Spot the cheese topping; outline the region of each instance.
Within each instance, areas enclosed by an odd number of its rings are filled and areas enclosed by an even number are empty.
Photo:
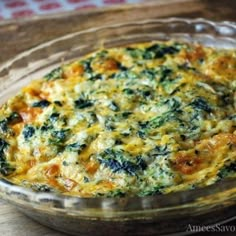
[[[52,71],[43,78],[32,82],[14,97],[8,100],[0,109],[0,173],[5,178],[16,184],[31,188],[36,191],[50,191],[84,197],[142,196],[167,193],[206,186],[226,177],[235,177],[236,159],[236,50],[223,50],[205,47],[197,44],[193,45],[174,42],[150,42],[109,49],[102,49]]]

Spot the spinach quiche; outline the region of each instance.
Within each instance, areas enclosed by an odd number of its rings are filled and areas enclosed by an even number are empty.
[[[39,192],[53,192],[82,197],[106,197],[139,196],[162,194],[207,186],[227,177],[235,178],[236,174],[236,50],[218,49],[196,44],[177,42],[158,42],[154,41],[107,49],[103,48],[84,57],[55,69],[40,79],[33,81],[0,107],[0,176],[15,184],[29,188]]]

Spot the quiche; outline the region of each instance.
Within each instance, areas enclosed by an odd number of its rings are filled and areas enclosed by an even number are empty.
[[[34,80],[0,107],[0,176],[15,184],[41,192],[52,192],[82,197],[108,197],[141,196],[163,194],[208,186],[226,177],[234,178],[236,171],[236,50],[211,48],[204,45],[170,41],[166,42],[153,41],[112,48],[104,48],[55,69],[40,79]]]

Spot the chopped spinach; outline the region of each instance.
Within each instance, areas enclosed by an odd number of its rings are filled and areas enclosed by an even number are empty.
[[[9,144],[4,140],[0,138],[0,156],[3,156],[5,150],[8,148]]]
[[[123,92],[127,95],[132,95],[136,92],[134,90],[129,88],[125,88],[124,90],[123,88]]]
[[[131,175],[134,175],[136,171],[137,167],[131,162],[130,161],[126,161],[120,162],[114,159],[103,159],[105,160],[100,160],[101,163],[105,165],[105,166],[110,168],[113,172],[118,172],[123,171]]]
[[[155,79],[157,75],[157,71],[154,69],[144,69],[141,73],[142,76],[150,80],[154,80]]]
[[[132,158],[132,162],[126,158],[130,155],[129,154],[124,152],[125,151],[119,150],[119,151],[111,149],[106,149],[104,152],[99,155],[99,162],[105,166],[105,167],[109,168],[114,172],[124,172],[130,175],[136,175],[137,171],[140,171],[146,169],[147,166],[143,159],[141,159],[141,157]]]
[[[93,112],[88,112],[89,116],[90,114],[88,121],[89,125],[88,123],[89,128],[90,126],[98,121],[98,119],[95,113]]]
[[[63,105],[61,101],[54,101],[54,105],[55,103],[56,105],[61,107]]]
[[[165,146],[157,146],[152,150],[149,152],[149,155],[153,157],[167,156],[168,155],[172,152],[169,150],[167,145],[163,145]]]
[[[35,133],[35,128],[33,126],[27,125],[26,125],[23,130],[23,133],[22,131],[25,140],[27,140],[32,137]]]
[[[61,144],[64,143],[68,136],[69,130],[67,129],[65,130],[56,130],[52,132],[52,137],[50,141],[53,143],[57,144]]]
[[[138,156],[136,157],[137,161],[136,164],[141,170],[145,170],[147,168],[147,164],[144,160],[142,156]]]
[[[233,162],[231,163],[227,166],[225,166],[219,171],[218,176],[220,179],[223,178],[227,177],[230,173],[236,173],[236,162]]]
[[[172,55],[180,51],[180,45],[176,44],[168,46],[169,45],[159,44],[157,43],[145,49],[147,50],[131,48],[131,47],[126,48],[126,50],[130,55],[132,57],[136,59],[137,58],[141,58],[146,60],[153,59],[163,58],[166,54]]]
[[[152,97],[153,91],[149,88],[146,88],[138,90],[138,94],[143,98],[146,99],[150,99]]]
[[[83,66],[85,72],[89,74],[93,73],[93,70],[91,66],[92,58],[88,58],[88,59],[81,61],[81,63]]]
[[[85,176],[84,175],[83,181],[84,179],[84,183],[88,183],[89,182],[89,178]]]
[[[114,190],[109,193],[108,192],[108,197],[125,197],[126,195],[127,194],[123,191],[119,189],[115,189],[117,190]]]
[[[105,58],[108,53],[108,51],[104,49],[100,51],[97,53],[97,56],[101,58]]]
[[[144,56],[143,54],[144,59],[149,59],[162,58],[166,55],[168,54],[171,55],[176,53],[179,52],[179,48],[173,45],[174,46],[170,46],[159,44],[154,44],[146,49]]]
[[[115,129],[115,125],[113,119],[110,117],[109,117],[105,120],[104,125],[106,129],[106,130],[113,131]]]
[[[178,100],[174,98],[170,98],[160,102],[158,105],[159,106],[166,106],[166,111],[159,115],[147,121],[143,121],[138,123],[138,124],[140,128],[137,134],[141,138],[145,138],[146,134],[155,129],[161,126],[170,121],[176,121],[180,122],[181,120],[182,119],[178,118],[182,113],[182,112],[181,108],[180,110],[181,104]]]
[[[91,73],[90,75],[89,73],[88,79],[92,81],[101,80],[103,80],[103,76],[104,75],[100,74]]]
[[[93,71],[91,63],[92,63],[93,59],[93,57],[91,57],[87,59],[80,62],[82,64],[85,74],[85,75],[87,78],[87,79],[92,81],[101,80],[103,79],[103,75],[101,74],[97,74]]]
[[[162,112],[161,111],[158,115],[154,117],[149,120],[143,121],[138,122],[139,130],[138,128],[137,134],[140,138],[145,139],[147,135],[147,134],[151,135],[155,134],[155,130],[160,127],[170,122],[176,122],[176,127],[178,126],[179,127],[179,131],[184,133],[188,132],[192,132],[190,130],[193,126],[193,124],[189,124],[185,121],[187,117],[183,117],[185,113],[182,109],[182,105],[178,98],[172,97],[173,98],[165,99],[161,99],[157,105]],[[177,128],[173,128],[171,132],[174,130],[177,130]],[[191,114],[190,114],[188,118],[191,118]]]
[[[87,145],[86,144],[82,144],[77,142],[78,143],[73,143],[66,146],[66,149],[70,151],[81,153],[81,151],[83,151],[86,147]]]
[[[226,92],[228,93],[223,93],[220,97],[219,102],[220,100],[220,105],[222,106],[226,106],[230,104],[233,104],[234,102],[234,95],[232,93]]]
[[[121,71],[115,74],[115,78],[118,79],[132,79],[130,80],[136,79],[138,78],[136,73],[133,72],[129,70],[125,71]]]
[[[61,67],[60,67],[58,68],[57,68],[51,71],[51,72],[44,76],[48,81],[51,80],[61,79],[63,74],[63,71]]]
[[[8,124],[7,119],[3,119],[5,120],[0,121],[0,131],[4,133],[6,133],[8,130]]]
[[[146,131],[142,130],[138,130],[137,132],[137,136],[141,138],[141,139],[145,139],[146,137]]]
[[[50,104],[50,102],[46,100],[41,100],[37,102],[34,102],[32,105],[32,107],[36,107],[43,108],[48,107]]]
[[[138,194],[140,197],[149,196],[158,195],[162,194],[162,191],[161,191],[163,188],[163,186],[157,186],[150,188],[150,187],[145,189]]]
[[[205,98],[199,97],[197,98],[192,102],[189,104],[193,107],[199,110],[202,110],[206,112],[212,112],[212,110],[213,110],[209,104],[206,100]]]
[[[74,103],[76,108],[81,109],[87,108],[93,106],[94,103],[92,103],[94,102],[82,96],[76,100],[75,101]]]
[[[176,98],[172,97],[174,98],[169,98],[162,101],[159,105],[159,106],[163,106],[164,105],[168,107],[168,111],[171,112],[177,111],[180,107],[181,105],[180,100],[179,102]]]
[[[131,132],[132,134],[132,130],[130,127],[129,129],[125,130],[122,132],[121,133],[122,136],[126,137],[130,136]]]
[[[232,120],[236,121],[236,114],[235,114],[228,116],[229,121],[230,120]]]
[[[163,82],[170,79],[170,75],[173,73],[172,69],[165,66],[161,66],[158,72],[158,73],[160,76],[160,83],[164,83]]]
[[[181,77],[177,77],[171,80],[167,81],[166,81],[161,84],[163,87],[167,94],[172,95],[179,91],[179,87],[182,86],[184,86],[184,84],[181,85],[179,82],[181,79]]]
[[[144,50],[135,48],[127,47],[126,50],[130,55],[132,57],[136,59],[137,58],[142,58],[143,56]]]
[[[126,71],[129,69],[125,66],[121,64],[123,63],[118,62],[117,63],[118,69],[121,71]]]
[[[236,162],[231,163],[228,167],[227,165],[227,168],[228,170],[234,172],[236,172]]]
[[[182,78],[178,76],[176,77],[174,77],[174,76],[172,68],[163,65],[159,67],[157,71],[157,78],[159,78],[159,85],[164,88],[164,89],[168,94],[172,94],[176,91],[179,86],[179,83],[176,83]]]
[[[4,140],[0,138],[0,173],[5,176],[9,175],[16,169],[10,165],[7,161],[5,155],[5,151],[9,146],[9,144]]]
[[[5,176],[7,176],[11,174],[15,171],[15,168],[10,165],[6,160],[7,159],[4,159],[0,157],[0,173]]]
[[[146,129],[148,126],[148,122],[140,122],[142,121],[138,122],[139,127],[142,129]]]
[[[149,124],[148,121],[144,122],[140,122],[142,121],[138,122],[139,129],[138,129],[137,133],[138,137],[142,138],[140,139],[145,139],[147,133],[148,125]]]
[[[126,111],[122,113],[122,117],[126,119],[127,118],[133,113],[129,111]]]
[[[182,70],[189,70],[196,71],[196,68],[190,66],[189,63],[183,63],[185,64],[178,65],[178,68]]]
[[[61,114],[54,112],[56,113],[52,113],[49,118],[50,121],[53,122],[57,121],[60,115]]]
[[[69,163],[65,161],[63,161],[62,164],[64,166],[69,166]]]
[[[40,130],[43,132],[45,132],[53,129],[53,126],[45,123],[40,127]]]
[[[0,121],[0,130],[4,133],[8,132],[8,125],[13,125],[22,121],[22,117],[16,112],[12,112],[9,117],[5,118],[5,119]]]
[[[157,105],[160,106],[166,106],[167,111],[158,116],[157,116],[146,122],[146,127],[151,128],[157,128],[161,126],[167,122],[171,120],[176,120],[178,116],[182,112],[180,108],[181,107],[181,103],[175,98],[170,98],[162,101]]]
[[[123,141],[120,139],[116,139],[115,141],[115,145],[119,145],[123,144]]]
[[[149,128],[156,128],[160,127],[166,123],[167,122],[171,120],[177,119],[176,118],[176,114],[171,111],[169,111],[165,113],[160,116],[158,116],[150,120],[148,123]]]

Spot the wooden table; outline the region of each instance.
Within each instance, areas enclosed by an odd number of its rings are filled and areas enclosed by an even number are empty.
[[[32,17],[34,18],[18,21],[4,21],[0,22],[0,64],[20,52],[46,41],[62,35],[93,26],[98,26],[102,24],[115,23],[125,20],[128,21],[144,19],[148,14],[150,18],[181,17],[193,18],[200,17],[218,21],[232,21],[236,22],[236,0],[230,0],[156,0],[154,1],[146,1],[146,3],[141,5],[137,5],[116,7],[112,9],[113,13],[111,18],[107,18],[105,9],[68,13],[50,16]],[[9,236],[63,236],[64,234],[59,233],[38,224],[29,219],[17,211],[17,210],[0,199],[0,235]],[[221,235],[235,235],[232,233],[224,233]],[[235,221],[228,225],[236,225]],[[208,233],[207,235],[216,235]]]

